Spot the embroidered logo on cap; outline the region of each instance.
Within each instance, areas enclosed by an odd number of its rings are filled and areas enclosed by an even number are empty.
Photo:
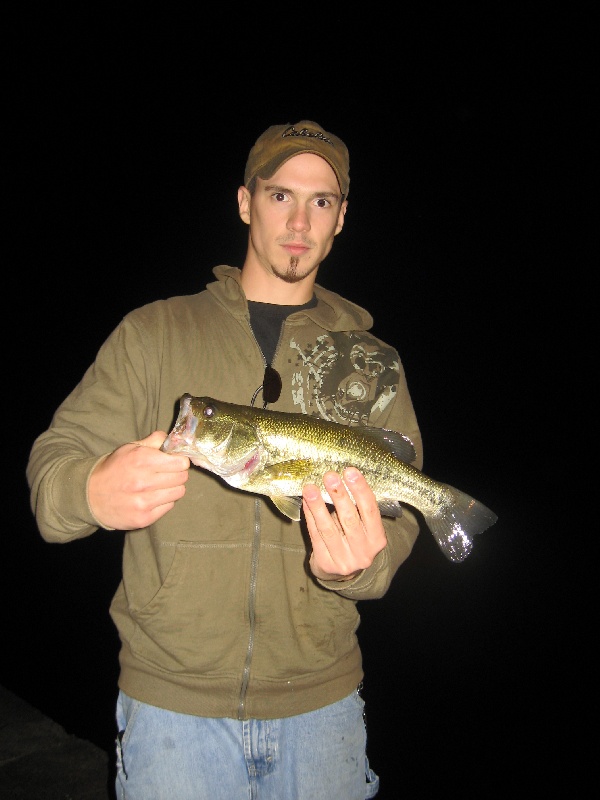
[[[306,128],[303,128],[298,132],[293,125],[292,125],[282,133],[282,138],[303,136],[303,137],[319,139],[332,145],[334,143],[320,131],[312,131]]]

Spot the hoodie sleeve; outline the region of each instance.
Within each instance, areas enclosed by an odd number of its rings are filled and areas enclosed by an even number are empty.
[[[125,442],[135,441],[148,435],[155,429],[150,412],[152,401],[150,388],[154,383],[145,353],[154,351],[147,346],[148,325],[138,324],[142,318],[133,314],[125,318],[101,347],[94,362],[88,369],[79,383],[56,410],[48,429],[38,436],[32,446],[25,474],[30,490],[30,504],[42,537],[47,541],[62,543],[91,535],[99,526],[89,506],[87,489],[90,475],[99,460]]]

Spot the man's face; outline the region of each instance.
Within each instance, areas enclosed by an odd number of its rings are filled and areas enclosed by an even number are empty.
[[[324,159],[317,155],[303,153],[288,159],[269,180],[256,179],[256,188],[252,198],[246,198],[249,204],[246,221],[250,223],[250,249],[263,268],[287,282],[296,283],[315,271],[331,249],[334,237],[342,229],[347,202],[342,202],[341,193],[334,171]]]

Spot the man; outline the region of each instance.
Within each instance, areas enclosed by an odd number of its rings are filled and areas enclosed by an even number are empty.
[[[343,142],[311,120],[269,127],[251,148],[238,198],[240,218],[250,227],[244,267],[216,266],[216,279],[198,294],[154,302],[130,312],[105,342],[84,377],[58,409],[49,428],[34,442],[27,470],[32,506],[42,536],[49,542],[66,542],[102,531],[125,530],[122,579],[110,608],[121,639],[118,708],[117,797],[132,800],[265,798],[269,800],[362,800],[376,795],[379,780],[368,764],[360,685],[363,678],[356,601],[381,597],[415,542],[419,525],[408,508],[400,519],[382,519],[372,491],[356,468],[323,478],[334,505],[331,512],[314,485],[303,491],[303,520],[298,524],[283,517],[266,498],[235,490],[185,457],[159,450],[172,424],[180,396],[186,392],[241,404],[268,403],[278,410],[311,414],[349,425],[374,425],[402,431],[416,445],[416,467],[422,467],[421,439],[398,351],[368,333],[373,321],[365,310],[316,284],[317,271],[344,225],[349,189],[349,154]]]

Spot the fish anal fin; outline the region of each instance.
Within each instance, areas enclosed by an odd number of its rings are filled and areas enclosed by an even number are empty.
[[[382,500],[377,503],[382,516],[393,517],[397,518],[403,516],[403,510],[400,502],[393,500]]]

